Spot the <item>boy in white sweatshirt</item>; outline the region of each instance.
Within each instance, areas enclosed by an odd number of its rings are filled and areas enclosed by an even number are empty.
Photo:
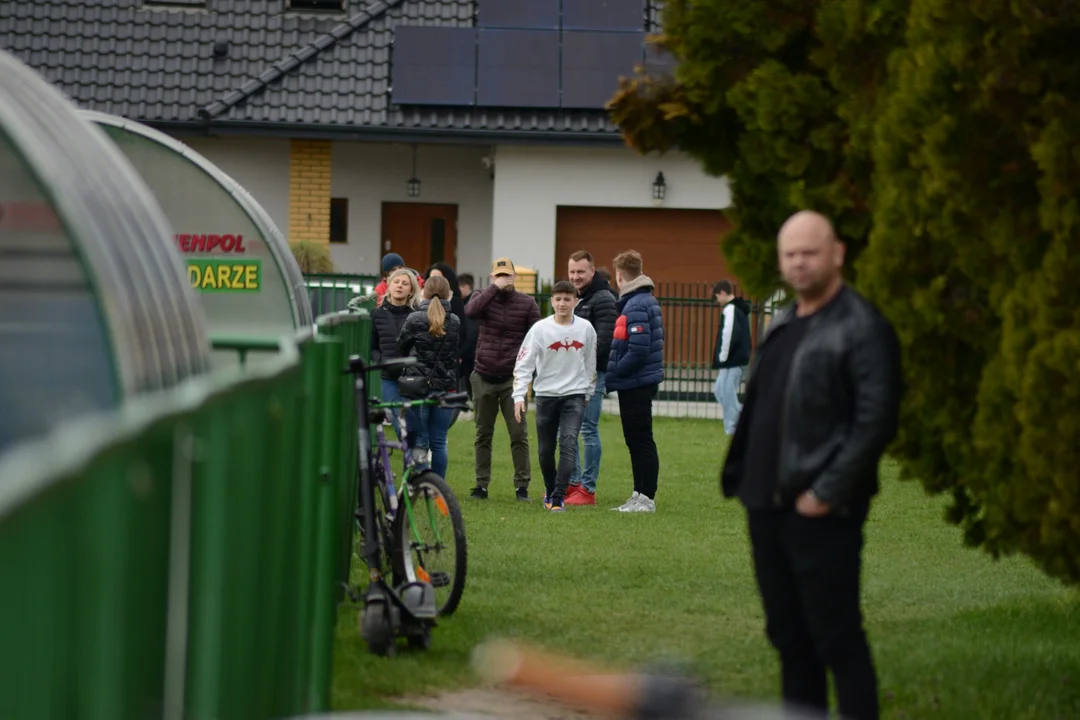
[[[551,301],[555,314],[534,324],[523,341],[515,366],[512,396],[515,403],[515,417],[519,423],[526,412],[525,397],[534,372],[533,389],[536,400],[536,420],[539,462],[545,484],[544,506],[549,510],[559,512],[564,510],[563,501],[576,461],[576,445],[585,408],[594,393],[596,384],[596,333],[590,322],[573,314],[577,298],[576,289],[569,281],[559,281],[553,287]],[[556,440],[559,447],[558,468],[555,462]]]

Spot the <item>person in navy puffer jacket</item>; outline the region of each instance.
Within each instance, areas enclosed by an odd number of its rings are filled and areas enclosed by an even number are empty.
[[[660,305],[653,294],[654,282],[642,272],[642,257],[637,251],[629,250],[618,255],[614,261],[616,280],[619,289],[618,316],[611,345],[606,380],[606,390],[617,392],[624,437],[630,453],[634,484],[633,494],[627,502],[615,509],[624,512],[654,512],[659,469],[659,460],[652,429],[652,402],[664,377],[663,362],[664,332]]]

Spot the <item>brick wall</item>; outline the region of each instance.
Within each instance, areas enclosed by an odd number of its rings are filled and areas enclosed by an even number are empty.
[[[296,242],[304,240],[329,243],[330,224],[331,170],[331,141],[313,140],[292,140],[290,152],[289,211],[289,242]]]

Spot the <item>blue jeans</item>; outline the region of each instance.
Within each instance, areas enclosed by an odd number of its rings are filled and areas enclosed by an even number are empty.
[[[409,444],[411,450],[424,451],[430,449],[432,454],[431,470],[444,479],[448,464],[447,436],[454,410],[429,406],[411,407],[407,412],[407,422],[411,434]]]
[[[725,432],[729,435],[733,435],[742,409],[738,399],[738,389],[742,379],[743,367],[733,367],[719,369],[714,389],[714,394],[723,411],[723,420]]]
[[[399,391],[397,381],[381,378],[381,395],[380,399],[384,402],[397,402],[403,399]],[[399,441],[402,435],[398,415],[398,409],[391,410],[392,422],[392,426]]]
[[[580,484],[594,494],[602,455],[602,449],[598,426],[602,410],[603,394],[605,389],[606,373],[598,372],[595,393],[586,406],[580,429],[580,435],[584,444],[584,463],[582,463],[577,442],[574,443],[574,454],[575,466],[570,482],[575,485]]]

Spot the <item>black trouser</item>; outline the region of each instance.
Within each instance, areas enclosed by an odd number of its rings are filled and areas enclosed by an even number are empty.
[[[659,466],[659,461],[652,428],[652,402],[657,392],[657,384],[638,388],[617,390],[620,414],[625,441],[630,453],[634,485],[634,490],[654,500],[657,489]]]
[[[577,440],[585,408],[585,394],[578,394],[560,397],[549,397],[537,396],[535,400],[539,463],[547,494],[552,501],[563,499],[576,463]],[[556,440],[558,442],[559,456],[557,469],[555,459]]]
[[[766,618],[766,633],[780,655],[782,691],[785,702],[795,707],[820,710],[827,717],[827,668],[833,673],[840,714],[844,720],[876,720],[879,716],[877,680],[868,643],[862,624],[860,605],[861,550],[868,504],[864,503],[845,514],[810,519],[793,511],[749,511],[749,527],[755,570]]]

